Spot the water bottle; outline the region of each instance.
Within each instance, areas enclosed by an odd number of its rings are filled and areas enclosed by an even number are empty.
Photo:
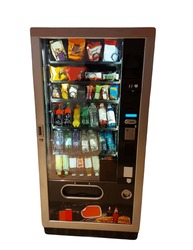
[[[55,151],[58,152],[62,151],[63,147],[63,140],[64,142],[63,137],[63,131],[61,130],[54,130],[53,144],[54,148]]]
[[[113,134],[112,131],[106,131],[106,135],[107,147],[107,153],[110,154],[115,154],[116,151],[115,148],[116,150],[114,140],[113,138]]]
[[[90,122],[90,126],[93,127],[98,127],[98,114],[97,109],[94,103],[91,103],[89,107],[89,112]]]
[[[107,146],[106,139],[105,131],[100,131],[99,134],[99,140],[100,146],[100,150],[102,154],[106,154],[107,150]]]
[[[102,126],[106,126],[107,124],[107,112],[105,107],[103,103],[100,103],[99,112],[99,125]]]
[[[72,148],[72,137],[71,132],[68,128],[64,133],[64,146],[66,150],[68,150]]]
[[[90,147],[91,151],[97,151],[98,149],[98,142],[97,135],[93,132],[95,131],[89,130],[88,132]]]
[[[82,152],[84,153],[88,153],[89,151],[89,144],[88,137],[85,130],[83,130],[81,134],[81,140]]]
[[[108,104],[107,113],[107,118],[108,122],[107,126],[110,128],[112,128],[116,127],[115,114],[113,109],[111,105],[112,104]]]

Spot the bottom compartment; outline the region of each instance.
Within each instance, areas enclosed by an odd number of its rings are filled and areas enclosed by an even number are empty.
[[[69,229],[56,228],[44,228],[46,234],[66,235],[78,236],[97,237],[113,238],[124,239],[128,239],[133,240],[137,239],[138,235],[138,232],[126,232],[108,231],[90,230]]]

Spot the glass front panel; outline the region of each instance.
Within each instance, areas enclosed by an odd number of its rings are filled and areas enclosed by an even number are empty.
[[[42,39],[42,50],[45,97],[47,141],[47,156],[48,174],[49,180],[62,179],[62,180],[95,181],[116,181],[117,175],[119,134],[120,103],[120,99],[122,76],[122,65],[123,43],[123,39],[86,39],[74,38],[72,39]],[[108,166],[112,170],[108,177],[105,167]]]

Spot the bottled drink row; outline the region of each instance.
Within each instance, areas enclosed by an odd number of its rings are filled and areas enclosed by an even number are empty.
[[[116,154],[115,135],[112,131],[99,131],[99,132],[89,129],[91,130],[84,130],[84,129],[80,131],[77,129],[69,130],[71,129],[63,130],[65,131],[58,129],[60,130],[54,130],[53,139],[53,145],[54,153],[58,154],[79,155],[92,155],[107,154],[111,155],[112,154]]]
[[[56,155],[55,158],[55,168],[58,176],[64,175],[66,176],[70,175],[76,177],[80,177],[89,176],[87,177],[95,176],[99,176],[100,166],[99,156],[85,157],[70,157],[67,155]]]
[[[114,109],[110,103],[109,102],[107,106],[103,103],[101,103],[97,105],[95,103],[91,103],[87,106],[86,104],[81,106],[77,104],[72,108],[69,102],[68,104],[58,104],[53,106],[54,120],[53,122],[54,126],[64,126],[66,127],[71,126],[75,128],[77,128],[81,126],[88,126],[94,128],[100,127],[115,128],[116,126],[116,122],[115,113]]]

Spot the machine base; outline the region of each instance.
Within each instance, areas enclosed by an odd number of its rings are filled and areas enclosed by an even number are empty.
[[[126,232],[108,231],[90,230],[84,230],[72,229],[54,228],[44,228],[46,234],[65,235],[78,236],[97,237],[109,238],[128,239],[133,240],[137,239],[138,233],[139,232]]]

